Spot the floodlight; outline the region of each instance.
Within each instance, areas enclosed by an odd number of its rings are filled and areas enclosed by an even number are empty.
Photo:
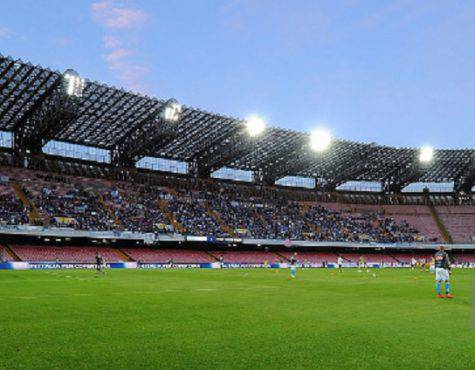
[[[311,132],[310,139],[310,145],[311,149],[317,152],[322,152],[328,149],[330,145],[332,140],[332,136],[331,133],[327,130],[320,128]]]
[[[267,125],[263,118],[262,118],[258,116],[255,115],[248,117],[245,123],[248,134],[252,137],[256,137],[262,134],[265,130]]]
[[[167,102],[165,107],[162,113],[162,118],[167,121],[172,122],[177,122],[181,119],[182,107],[176,100],[172,99]]]
[[[81,97],[83,93],[85,86],[85,80],[81,78],[75,70],[69,69],[63,75],[63,89],[67,95],[77,97]]]
[[[434,150],[432,147],[428,146],[424,146],[420,148],[419,154],[419,158],[420,162],[425,163],[431,162],[434,156]]]

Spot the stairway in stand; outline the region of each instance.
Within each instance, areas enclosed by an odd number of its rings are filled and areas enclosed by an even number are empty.
[[[120,259],[122,259],[127,262],[135,261],[134,260],[134,259],[122,250],[119,248],[113,248],[114,252],[118,255]]]
[[[305,221],[307,226],[316,234],[318,234],[318,230],[316,226],[313,223],[306,219],[306,217],[305,216]],[[300,210],[300,214],[301,214],[303,218],[308,211],[308,205],[304,204]]]
[[[103,196],[99,193],[94,193],[94,194],[97,198],[99,202],[107,211],[109,215],[114,222],[118,229],[122,231],[124,230],[124,227],[122,223],[117,217],[114,211],[110,205],[104,200]]]
[[[235,237],[235,231],[228,225],[223,221],[220,214],[212,209],[211,208],[207,201],[206,204],[206,211],[208,215],[216,220],[216,221],[219,225],[222,231],[226,233],[232,237]]]
[[[183,231],[183,227],[180,222],[177,221],[172,213],[169,208],[167,200],[161,199],[159,200],[158,201],[158,205],[161,211],[166,217],[173,227],[176,232],[182,233]]]
[[[440,233],[444,239],[444,241],[448,243],[453,244],[453,240],[452,236],[446,227],[439,215],[433,204],[430,203],[427,205],[430,211],[432,217],[436,223]]]
[[[3,245],[3,247],[4,251],[8,254],[13,261],[21,261],[21,260],[15,252],[7,245]],[[2,247],[1,244],[0,247]]]
[[[10,184],[15,193],[17,197],[22,203],[29,211],[29,218],[30,224],[41,224],[46,226],[49,225],[49,219],[42,217],[39,213],[35,205],[27,196],[18,182],[12,181]]]

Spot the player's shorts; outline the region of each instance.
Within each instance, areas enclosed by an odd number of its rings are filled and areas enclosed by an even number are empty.
[[[437,268],[435,269],[436,275],[436,280],[439,281],[449,281],[450,279],[450,277],[449,270],[442,268]]]
[[[297,267],[295,266],[291,266],[290,270],[292,274],[295,274],[297,271]]]

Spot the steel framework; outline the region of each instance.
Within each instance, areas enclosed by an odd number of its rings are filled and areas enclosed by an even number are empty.
[[[0,130],[14,133],[14,154],[20,160],[29,155],[40,154],[43,146],[50,140],[55,140],[105,149],[111,152],[111,166],[119,168],[129,168],[145,156],[164,158],[188,162],[191,176],[209,177],[212,172],[222,167],[254,171],[258,182],[271,185],[277,180],[286,176],[314,177],[320,186],[330,190],[347,181],[379,181],[387,193],[397,193],[410,182],[454,182],[456,191],[470,192],[475,183],[475,149],[445,150],[436,150],[433,162],[426,166],[420,166],[415,148],[395,148],[380,145],[341,140],[335,140],[326,152],[319,154],[312,151],[308,146],[309,134],[275,127],[268,128],[263,135],[253,139],[246,134],[245,123],[241,120],[191,107],[183,107],[180,121],[172,125],[160,118],[167,101],[133,93],[87,80],[82,95],[78,97],[67,97],[61,89],[62,73],[0,55]]]

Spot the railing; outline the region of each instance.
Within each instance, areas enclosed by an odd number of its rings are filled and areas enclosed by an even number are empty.
[[[79,238],[117,240],[130,240],[141,241],[146,244],[153,244],[159,242],[191,242],[196,241],[214,243],[228,243],[232,244],[239,243],[246,245],[286,246],[285,240],[278,239],[230,238],[217,238],[213,236],[200,236],[184,235],[176,233],[172,234],[162,234],[144,233],[125,231],[93,231],[77,230],[69,228],[48,227],[24,225],[14,226],[0,225],[0,235],[11,235],[34,236],[46,238]],[[475,243],[459,244],[446,244],[421,242],[417,243],[386,243],[364,242],[331,242],[325,241],[293,240],[290,247],[320,247],[324,248],[333,247],[360,248],[422,249],[435,249],[442,244],[448,249],[475,249]]]

